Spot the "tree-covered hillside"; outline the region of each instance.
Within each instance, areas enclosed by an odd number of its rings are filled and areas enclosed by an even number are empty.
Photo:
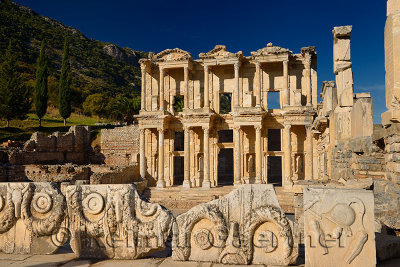
[[[70,53],[71,67],[73,75],[72,84],[73,95],[72,102],[74,111],[81,111],[86,97],[93,94],[102,94],[107,98],[113,99],[124,96],[130,99],[140,94],[140,69],[137,61],[142,57],[147,56],[145,52],[134,51],[129,48],[122,48],[112,44],[102,42],[85,37],[81,32],[49,18],[40,15],[28,8],[20,6],[9,0],[0,0],[0,56],[4,53],[11,39],[13,50],[16,51],[28,85],[33,87],[36,72],[35,64],[39,54],[41,41],[45,38],[46,46],[46,51],[49,61],[49,91],[50,103],[57,106],[58,84],[60,74],[64,40],[67,38],[70,45]]]

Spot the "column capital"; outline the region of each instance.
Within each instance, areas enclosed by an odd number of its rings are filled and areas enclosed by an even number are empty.
[[[190,130],[190,126],[184,126],[183,128],[185,133],[186,131],[188,133]]]
[[[258,61],[257,61],[254,63],[257,68],[260,68],[261,67],[261,63]]]
[[[312,129],[312,125],[305,125],[305,127],[307,131],[311,131]]]
[[[292,125],[289,123],[285,122],[284,124],[284,128],[287,129],[289,129],[290,130]]]
[[[143,128],[138,129],[140,130],[140,134],[144,134],[145,133],[145,129]]]
[[[204,64],[204,69],[207,73],[209,70],[210,66],[208,64]]]
[[[254,126],[256,130],[257,131],[261,131],[262,127],[262,125],[254,125]]]
[[[163,66],[159,66],[159,69],[160,73],[165,73],[165,67]]]
[[[202,126],[202,129],[205,131],[209,131],[210,127],[208,126]]]
[[[236,129],[236,131],[240,130],[241,126],[239,125],[235,125],[233,127],[235,131]]]
[[[164,132],[164,128],[162,127],[158,127],[157,130],[159,133],[162,132]]]
[[[234,63],[234,67],[235,71],[239,71],[240,63],[239,61]]]

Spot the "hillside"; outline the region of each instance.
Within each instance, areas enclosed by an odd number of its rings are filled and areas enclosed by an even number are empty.
[[[21,6],[9,0],[0,0],[0,55],[3,55],[10,39],[12,42],[13,48],[17,54],[26,77],[27,83],[33,86],[35,75],[35,64],[39,53],[41,40],[45,38],[47,47],[46,52],[49,58],[50,69],[49,86],[50,103],[57,105],[58,82],[61,66],[62,53],[64,38],[68,37],[70,44],[71,63],[73,74],[73,109],[79,112],[82,108],[82,104],[87,96],[96,93],[102,93],[112,97],[123,95],[130,98],[140,94],[140,69],[137,61],[142,57],[147,56],[146,52],[135,51],[129,48],[121,48],[116,45],[99,41],[85,37],[81,32],[52,19],[38,14],[29,8]]]

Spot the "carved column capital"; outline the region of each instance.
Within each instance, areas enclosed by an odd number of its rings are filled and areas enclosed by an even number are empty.
[[[239,71],[240,63],[239,62],[235,62],[234,64],[234,68],[235,72],[238,72]]]
[[[284,129],[286,130],[290,130],[292,125],[290,123],[286,123],[285,121],[284,125]]]
[[[263,125],[254,125],[255,129],[257,132],[261,132],[262,126]]]
[[[235,131],[239,131],[241,127],[238,125],[234,125],[233,128]]]
[[[159,133],[164,133],[164,128],[160,127],[158,127],[157,130]]]
[[[205,131],[209,132],[210,127],[208,126],[202,126],[203,131]]]

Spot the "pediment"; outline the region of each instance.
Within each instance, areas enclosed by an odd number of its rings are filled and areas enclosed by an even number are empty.
[[[202,59],[218,59],[237,58],[242,57],[243,55],[242,51],[240,51],[236,53],[234,53],[227,51],[226,46],[222,45],[216,45],[215,48],[210,51],[206,53],[200,53],[199,56]]]
[[[260,49],[254,52],[250,52],[253,57],[261,56],[274,55],[287,53],[291,53],[293,52],[288,49],[277,46],[273,46],[272,43],[268,43],[266,47]]]
[[[176,61],[185,61],[190,60],[192,59],[192,55],[188,52],[178,48],[174,48],[176,49],[167,49],[153,56],[153,60],[161,62]]]

